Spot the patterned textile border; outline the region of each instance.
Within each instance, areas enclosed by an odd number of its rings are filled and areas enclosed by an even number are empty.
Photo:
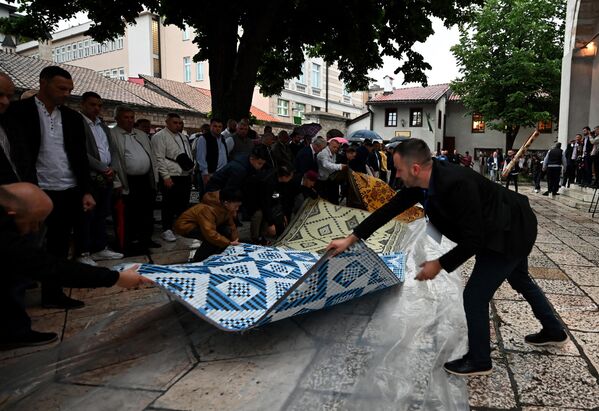
[[[337,257],[319,256],[313,252],[288,250],[245,244],[227,248],[223,254],[213,256],[201,263],[170,265],[164,266],[144,264],[139,269],[140,273],[153,281],[184,304],[199,317],[226,331],[242,331],[264,324],[327,307],[398,284],[404,280],[405,259],[403,252],[380,257],[361,242]]]
[[[366,210],[372,212],[379,208],[390,200],[396,193],[388,184],[377,178],[353,171],[351,171],[349,180],[348,205]],[[396,217],[395,219],[404,223],[408,223],[424,217],[424,210],[419,207],[413,206]]]
[[[348,236],[358,224],[371,213],[358,209],[334,205],[322,199],[306,201],[302,207],[294,217],[285,231],[274,245],[280,247],[284,247],[296,250],[312,251],[322,254],[332,239]],[[377,253],[389,253],[399,250],[399,245],[406,228],[400,222],[391,221],[376,232],[366,241],[367,246]]]

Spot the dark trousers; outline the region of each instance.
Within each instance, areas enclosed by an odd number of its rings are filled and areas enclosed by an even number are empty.
[[[153,213],[155,194],[150,181],[148,174],[140,176],[127,175],[129,189],[129,193],[123,197],[125,208],[125,247],[130,248],[133,242],[139,241],[142,245],[151,240],[151,236],[153,232]]]
[[[568,161],[567,159],[567,164],[562,183],[562,186],[566,187],[570,187],[571,184],[575,182],[576,168],[576,164],[575,160],[573,160],[569,159]]]
[[[196,251],[193,258],[193,262],[199,262],[203,261],[209,257],[213,255],[222,253],[225,249],[225,248],[218,246],[207,241],[203,239],[203,237],[198,229],[195,229],[187,235],[187,237],[194,238],[201,240],[202,242],[200,246]],[[217,232],[226,237],[229,238],[231,237],[231,230],[230,226],[226,224],[222,224],[216,228]]]
[[[555,194],[558,192],[559,188],[559,184],[561,169],[561,167],[547,167],[547,172],[548,190],[550,193]]]
[[[94,191],[94,198],[96,202],[94,209],[86,212],[81,212],[81,217],[75,233],[76,235],[77,253],[83,253],[87,252],[92,253],[103,250],[107,245],[106,219],[111,212],[112,186],[103,188],[99,188]]]
[[[540,190],[541,188],[541,186],[542,172],[540,168],[533,173],[533,180],[534,186],[536,190]],[[559,185],[559,180],[558,183]]]
[[[490,251],[485,251],[476,255],[476,261],[471,275],[464,289],[464,306],[468,328],[469,351],[468,356],[476,365],[487,365],[491,364],[490,350],[489,303],[494,294],[502,283],[506,279],[514,290],[521,294],[530,305],[535,316],[540,322],[543,328],[550,332],[556,332],[563,329],[542,291],[529,277],[527,257],[516,258]]]
[[[339,183],[330,178],[323,181],[319,180],[316,186],[320,196],[333,204],[338,205],[339,203]]]
[[[588,155],[582,158],[584,166],[582,173],[582,183],[586,185],[591,185],[592,181],[592,165],[593,163],[591,157]]]
[[[67,259],[69,251],[71,235],[80,216],[82,211],[82,193],[77,187],[60,191],[54,191],[46,190],[45,193],[49,196],[53,203],[53,209],[46,221],[46,248],[49,253],[60,259]],[[44,281],[41,288],[42,298],[43,302],[50,302],[60,297],[63,294],[62,287],[59,283],[52,281]],[[79,246],[75,244],[76,248]]]
[[[595,155],[590,157],[593,165],[595,179],[594,180],[594,185],[599,185],[599,155]]]
[[[0,288],[0,339],[14,337],[27,333],[31,328],[31,321],[25,309],[25,291],[27,286],[30,282],[26,280],[19,280],[15,281],[9,281],[3,284]]]
[[[515,192],[518,192],[518,174],[508,174],[506,178],[506,188],[509,189],[510,182],[512,181],[514,185],[514,188]]]
[[[173,182],[173,186],[168,190],[163,184],[161,185],[162,199],[162,224],[163,230],[172,230],[173,220],[177,217],[189,207],[190,194],[191,188],[191,176],[177,176],[171,178]]]

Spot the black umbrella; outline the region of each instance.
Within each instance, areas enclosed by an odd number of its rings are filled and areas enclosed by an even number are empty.
[[[318,132],[322,129],[321,125],[317,123],[311,123],[307,124],[304,124],[297,128],[295,131],[299,133],[300,135],[312,137],[316,136]]]

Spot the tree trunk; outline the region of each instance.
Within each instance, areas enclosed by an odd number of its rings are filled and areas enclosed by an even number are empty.
[[[506,150],[512,149],[520,128],[520,126],[516,125],[508,125],[506,129]]]
[[[276,10],[281,3],[275,0],[265,0],[251,7],[249,15],[244,17],[243,33],[238,45],[237,25],[214,22],[216,29],[210,43],[212,50],[209,62],[210,66],[209,70],[212,96],[212,116],[225,122],[230,118],[238,120],[249,116],[259,66],[265,48],[268,35],[275,21],[271,16],[276,14]],[[263,11],[269,9],[269,14]]]

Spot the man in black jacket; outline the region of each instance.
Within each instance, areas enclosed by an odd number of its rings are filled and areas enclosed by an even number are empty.
[[[24,308],[24,304],[14,297],[15,290],[13,285],[23,284],[24,280],[55,280],[67,287],[110,287],[114,285],[128,288],[152,282],[138,275],[136,266],[119,273],[103,267],[95,267],[55,257],[41,249],[35,242],[36,233],[52,209],[52,201],[41,189],[29,183],[15,183],[0,186],[0,259],[3,265],[2,285],[0,289],[0,349],[46,344],[57,340],[58,336],[54,333],[37,332],[31,329],[31,321]]]
[[[529,278],[527,259],[536,239],[537,221],[526,197],[510,191],[492,182],[470,169],[432,159],[430,150],[423,140],[411,139],[397,146],[394,155],[397,176],[403,180],[405,187],[385,205],[376,211],[354,229],[353,233],[344,239],[333,241],[328,247],[338,254],[360,239],[366,239],[375,231],[397,215],[418,202],[423,205],[430,222],[444,235],[458,245],[437,259],[423,262],[416,276],[417,280],[433,280],[442,269],[450,273],[473,256],[477,257],[474,269],[464,290],[464,305],[468,328],[469,351],[463,358],[448,362],[443,368],[450,373],[461,375],[482,375],[491,373],[490,340],[488,312],[489,303],[496,290],[506,279],[515,290],[523,295],[532,308],[535,316],[544,327],[539,333],[526,336],[524,341],[533,345],[564,344],[568,337],[539,287]]]
[[[6,114],[14,125],[15,139],[24,143],[27,169],[22,180],[37,184],[52,200],[54,207],[52,212],[46,221],[47,231],[47,250],[58,258],[67,258],[70,244],[70,237],[82,209],[86,212],[94,208],[95,201],[91,193],[91,181],[86,148],[86,143],[83,120],[80,114],[64,105],[74,88],[71,76],[66,70],[56,66],[48,66],[41,71],[39,92],[36,96],[12,103]],[[60,284],[51,282],[42,282],[42,305],[47,308],[79,308],[83,306],[83,302],[69,298],[63,292]]]

